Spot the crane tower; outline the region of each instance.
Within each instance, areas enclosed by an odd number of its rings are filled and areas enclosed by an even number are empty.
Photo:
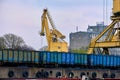
[[[89,45],[88,54],[96,53],[97,52],[98,53],[107,54],[111,53],[109,52],[109,48],[120,48],[120,0],[113,0],[113,10],[112,8],[113,15],[111,17],[112,23],[105,28],[105,30],[102,30],[104,31],[100,33],[96,38],[92,39]],[[108,35],[103,39],[101,40],[103,41],[100,40],[104,35]]]

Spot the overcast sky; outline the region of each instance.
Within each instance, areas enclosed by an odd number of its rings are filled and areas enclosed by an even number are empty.
[[[103,15],[103,0],[0,0],[0,36],[2,36],[7,33],[12,33],[22,37],[25,41],[27,45],[29,45],[38,50],[39,49],[44,46],[48,44],[46,44],[46,39],[45,37],[41,37],[39,36],[39,32],[41,29],[41,17],[44,8],[48,8],[49,11],[56,26],[56,28],[66,36],[66,39],[65,39],[69,44],[69,33],[74,32],[76,32],[76,26],[78,26],[78,30],[81,31],[86,31],[88,25],[96,25],[96,22],[102,22],[103,20],[103,16],[105,16],[104,18],[105,24],[109,24],[110,22],[110,18],[109,18],[112,13],[112,9],[111,11],[112,5],[112,0],[106,0],[108,1],[107,6],[108,4],[107,11],[107,16],[105,15]]]

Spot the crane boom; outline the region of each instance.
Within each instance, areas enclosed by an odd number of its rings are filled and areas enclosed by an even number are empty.
[[[40,34],[42,36],[46,35],[47,42],[48,44],[47,51],[51,51],[64,52],[68,52],[68,49],[67,42],[66,42],[63,40],[65,37],[61,32],[56,29],[53,23],[52,19],[49,14],[47,9],[44,9],[43,12],[41,20],[42,24],[42,28]],[[52,29],[49,28],[48,22],[50,22],[50,23],[52,27]]]
[[[96,48],[100,50],[101,47],[102,49],[102,51],[100,51],[104,54],[109,54],[109,49],[107,48],[113,48],[120,47],[120,0],[113,0],[113,16],[111,16],[112,22],[110,25],[105,28],[105,30],[102,30],[104,31],[100,33],[96,38],[92,39],[89,45],[88,54],[96,53],[95,50]],[[101,41],[100,38],[102,38],[105,34],[106,36],[106,38]]]

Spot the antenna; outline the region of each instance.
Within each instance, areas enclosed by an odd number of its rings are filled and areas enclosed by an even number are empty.
[[[78,32],[78,26],[76,26],[76,32]]]

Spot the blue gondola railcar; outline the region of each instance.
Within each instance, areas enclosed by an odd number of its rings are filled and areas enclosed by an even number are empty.
[[[79,65],[83,64],[81,62],[81,55],[79,54],[77,54],[78,58],[77,56],[78,60],[77,61],[78,65]]]
[[[34,60],[35,56],[34,58],[35,54],[35,51],[31,51],[31,62],[34,63],[35,63],[35,58]]]
[[[27,51],[28,62],[27,60],[28,63],[32,62],[32,52],[31,51]]]
[[[70,63],[71,57],[71,53],[65,53],[65,58],[66,56],[65,63],[67,65],[72,64]]]
[[[50,62],[50,52],[44,51],[42,51],[38,54],[41,54],[39,56],[41,57],[39,57],[41,62],[43,63],[41,64],[49,64]]]
[[[120,56],[118,56],[118,67],[120,67]]]
[[[110,56],[106,55],[106,59],[107,63],[106,61],[106,67],[109,67],[110,65]]]
[[[3,50],[3,62],[8,62],[8,50]]]
[[[51,52],[50,55],[50,60],[51,64],[56,64],[57,62],[57,53],[59,52]]]
[[[84,66],[88,65],[88,59],[87,54],[84,54],[80,53],[82,54],[77,54],[78,58],[77,56],[78,59],[78,63],[77,61],[78,65],[80,65]]]
[[[14,57],[12,58],[15,60],[12,60],[16,63],[18,63],[19,59],[18,57],[19,55],[19,51],[17,50],[13,50]]]
[[[3,54],[1,49],[0,52],[0,61],[3,61]]]
[[[103,61],[103,55],[97,55],[100,56],[96,58],[99,60],[98,66],[101,67],[102,67]]]
[[[66,64],[66,53],[62,52],[62,63],[60,64]]]
[[[110,56],[110,67],[113,67],[114,65],[114,56]]]
[[[120,64],[119,60],[119,56],[116,56],[117,60],[117,64],[116,67],[119,67],[119,62]]]
[[[61,53],[59,52],[51,52],[50,55],[50,62],[53,64],[58,64],[58,53]]]
[[[88,66],[89,64],[92,68],[92,65],[94,67],[98,67],[103,66],[103,56],[98,54],[97,55],[95,54],[91,54],[89,55],[88,56]]]
[[[18,53],[18,61],[19,63],[23,63],[24,58],[24,54],[23,51],[19,50]]]
[[[118,56],[114,56],[114,66],[112,67],[117,67],[117,62],[118,64],[117,57]]]
[[[46,52],[47,57],[46,55],[47,64],[50,64],[51,62],[51,56],[50,58],[51,53],[50,52]]]
[[[77,65],[78,65],[78,54],[76,53],[74,54],[73,52],[74,56],[74,64]]]
[[[34,62],[37,64],[41,63],[40,58],[39,54],[40,55],[41,54],[37,51],[35,51],[34,56]]]
[[[27,51],[23,51],[23,55],[24,59],[23,57],[23,62],[26,63],[28,62],[28,55],[27,57],[28,52]]]
[[[60,52],[58,53],[57,54],[57,58],[58,56],[57,62],[58,64],[62,64],[62,53]]]
[[[58,53],[61,53],[59,52],[57,53],[56,51],[54,54],[54,60],[55,64],[58,64]]]
[[[94,55],[93,59],[94,57],[94,64],[92,65],[97,66],[99,63],[99,58],[98,60],[99,55]]]
[[[47,55],[45,51],[41,51],[38,53],[40,54],[39,57],[40,55],[39,60],[42,64],[46,64],[47,62]]]
[[[75,53],[71,53],[70,58],[70,65],[74,65],[75,63]]]
[[[56,52],[50,52],[50,63],[54,63],[55,59],[54,53]]]
[[[13,50],[8,50],[8,62],[14,62],[14,55]]]
[[[107,67],[107,55],[104,55],[103,58],[103,67]]]

